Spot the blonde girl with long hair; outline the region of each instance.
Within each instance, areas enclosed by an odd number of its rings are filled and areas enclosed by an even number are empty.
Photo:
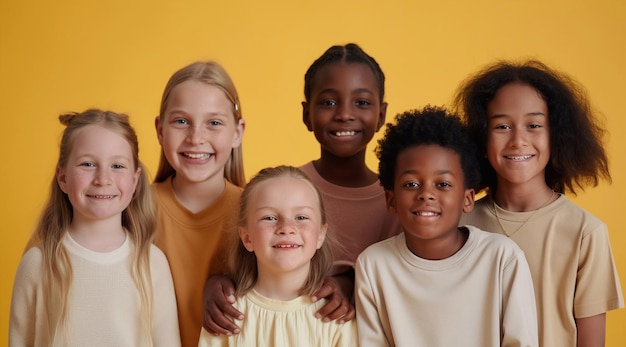
[[[9,336],[9,346],[83,346],[87,345],[128,346],[179,346],[180,342],[172,278],[165,255],[152,244],[155,227],[154,211],[147,176],[139,160],[137,136],[125,115],[93,109],[80,113],[60,115],[59,119],[66,127],[62,136],[55,176],[52,181],[50,196],[31,240],[32,247],[27,250],[21,261],[16,274],[11,305]]]
[[[328,226],[320,193],[304,173],[295,167],[280,166],[262,170],[251,180],[242,193],[239,211],[238,233],[233,233],[230,250],[229,269],[234,278],[237,289],[235,307],[246,315],[247,319],[241,323],[241,333],[232,335],[213,335],[203,328],[199,346],[356,346],[356,325],[353,320],[342,324],[334,322],[325,322],[314,315],[325,303],[325,299],[313,303],[312,295],[320,288],[332,265],[333,259],[331,249],[332,235],[328,234]]]
[[[157,137],[162,148],[159,166],[152,189],[157,209],[157,231],[156,243],[165,253],[170,263],[176,295],[182,346],[197,346],[203,319],[203,289],[208,276],[224,272],[228,234],[236,223],[236,215],[242,187],[245,183],[241,145],[245,124],[237,91],[233,82],[224,68],[215,62],[195,62],[176,71],[170,78],[163,93],[159,115],[155,119]]]

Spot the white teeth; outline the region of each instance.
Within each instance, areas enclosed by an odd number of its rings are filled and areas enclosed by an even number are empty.
[[[521,161],[526,160],[532,158],[532,155],[526,155],[524,156],[506,156],[506,158],[512,160],[517,161]]]
[[[422,216],[435,216],[438,214],[434,212],[418,212],[417,215]]]
[[[185,156],[192,159],[204,159],[210,157],[210,154],[204,153],[196,154],[188,153],[184,153]]]
[[[297,248],[301,246],[297,245],[291,245],[284,244],[280,245],[276,245],[273,247],[278,248]]]
[[[337,131],[339,132],[335,132],[335,135],[339,137],[346,136],[354,136],[356,133],[356,131]]]

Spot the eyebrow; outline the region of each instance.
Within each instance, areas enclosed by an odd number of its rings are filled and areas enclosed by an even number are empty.
[[[350,92],[353,93],[366,93],[374,95],[376,93],[375,92],[368,88],[358,88]],[[333,88],[327,88],[320,91],[319,94],[328,93],[333,93],[337,92],[337,89]]]
[[[497,118],[502,118],[510,116],[509,114],[502,113],[498,113],[496,114],[488,115],[489,120],[490,119]],[[533,111],[535,112],[530,112],[523,115],[525,116],[545,116],[547,115],[540,111]]]
[[[439,170],[435,171],[435,174],[440,175],[448,174],[454,176],[455,176],[453,172],[453,171],[445,169],[441,170]],[[418,171],[410,169],[408,170],[406,170],[398,174],[401,176],[407,174],[414,174],[418,173]]]

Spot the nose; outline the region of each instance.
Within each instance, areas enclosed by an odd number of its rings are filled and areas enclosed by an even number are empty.
[[[107,167],[98,167],[95,178],[94,179],[94,184],[99,185],[107,185],[111,184],[111,177]]]
[[[348,103],[341,103],[337,105],[336,112],[334,118],[335,120],[345,122],[349,121],[353,121],[355,118],[352,111],[353,111],[351,105]]]
[[[192,126],[188,129],[187,140],[189,143],[195,145],[204,143],[206,140],[206,134],[207,130],[204,127],[196,125]]]
[[[527,142],[527,134],[525,130],[526,129],[516,128],[512,130],[511,137],[509,143],[511,147],[515,148],[524,147]]]
[[[436,199],[436,195],[433,193],[432,189],[426,188],[428,187],[423,187],[419,192],[417,196],[418,199],[422,201],[427,201],[425,200],[433,201]]]
[[[281,235],[286,235],[295,234],[297,229],[297,228],[294,221],[284,219],[280,221],[277,229],[277,233]]]

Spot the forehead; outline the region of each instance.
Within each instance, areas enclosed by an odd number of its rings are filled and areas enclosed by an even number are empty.
[[[268,179],[258,184],[251,193],[250,199],[259,202],[270,202],[280,204],[292,204],[298,202],[306,202],[307,204],[317,208],[319,204],[318,196],[313,186],[307,180],[296,178],[283,176]]]
[[[176,107],[189,105],[201,107],[212,108],[219,107],[230,111],[231,107],[231,103],[226,94],[220,87],[197,80],[189,80],[179,84],[173,88],[169,95],[169,99],[167,104],[168,108],[176,108]]]
[[[547,108],[547,104],[538,90],[527,84],[517,82],[513,82],[505,85],[498,89],[493,98],[487,105],[487,109],[488,113],[494,113],[501,109],[505,111],[508,110],[528,109],[529,111],[545,111]]]
[[[133,157],[131,145],[126,138],[114,131],[106,127],[99,125],[88,125],[76,131],[72,140],[71,147],[71,155],[83,155],[87,154],[96,155],[112,155]]]
[[[368,65],[364,63],[356,63],[335,62],[322,66],[317,72],[312,81],[312,90],[317,91],[315,90],[330,88],[334,86],[347,85],[357,88],[366,88],[378,93],[379,86],[374,73]]]
[[[450,172],[456,175],[463,174],[460,155],[452,149],[438,145],[429,144],[427,145],[419,145],[407,148],[400,152],[396,161],[396,175],[400,175],[406,172],[419,172],[423,173],[432,172]]]

